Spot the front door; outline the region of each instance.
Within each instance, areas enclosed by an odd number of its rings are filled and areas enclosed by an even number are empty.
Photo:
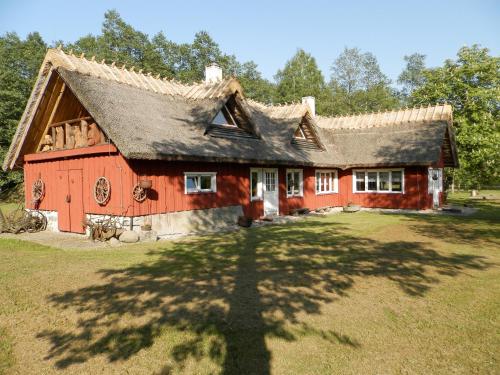
[[[443,191],[443,185],[442,180],[443,178],[442,173],[442,169],[436,168],[429,168],[428,173],[429,179],[428,177],[429,192],[432,196],[433,208],[439,208],[439,193]]]
[[[264,216],[275,215],[279,215],[279,198],[278,175],[278,169],[263,169],[263,190],[264,212]]]
[[[84,233],[85,229],[82,223],[84,218],[83,199],[83,177],[82,170],[71,170],[67,171],[57,171],[58,189],[58,226],[60,231],[79,233]]]

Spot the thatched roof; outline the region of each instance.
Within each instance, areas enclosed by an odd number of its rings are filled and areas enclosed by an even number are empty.
[[[211,85],[200,83],[189,85],[157,78],[137,72],[69,55],[59,50],[49,50],[38,80],[4,163],[4,168],[13,168],[20,156],[21,145],[29,134],[30,120],[36,108],[39,96],[43,94],[43,84],[49,71],[58,73],[66,84],[124,156],[129,159],[194,160],[266,164],[309,165],[345,168],[354,166],[429,165],[439,161],[442,145],[447,142],[454,151],[451,111],[449,106],[431,107],[419,112],[393,112],[381,115],[368,115],[332,118],[312,117],[307,106],[302,104],[271,106],[245,99],[237,79],[227,79]],[[251,131],[253,136],[231,138],[207,131],[212,119],[229,98],[236,98],[239,108],[249,123],[247,131]],[[304,147],[291,141],[300,122],[308,124],[309,133],[316,139],[318,147]],[[450,153],[449,166],[457,166],[456,153]]]

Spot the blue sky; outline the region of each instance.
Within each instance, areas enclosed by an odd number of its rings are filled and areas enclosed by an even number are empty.
[[[265,77],[270,79],[300,47],[315,57],[326,78],[330,76],[329,66],[346,45],[374,53],[378,59],[382,69],[394,81],[404,66],[403,55],[415,52],[426,53],[428,66],[439,66],[447,58],[453,58],[460,47],[477,43],[489,48],[493,54],[500,55],[500,0],[484,1],[443,0],[439,1],[292,1],[193,1],[189,0],[171,1],[87,0],[83,2],[71,0],[62,1],[58,0],[33,1],[27,0],[0,0],[0,34],[13,30],[23,37],[30,31],[39,31],[46,41],[62,40],[73,41],[79,37],[89,33],[95,34],[100,32],[104,12],[108,9],[116,9],[126,21],[135,28],[151,35],[161,30],[174,42],[190,42],[197,31],[206,29],[219,44],[224,52],[235,54],[240,61],[254,60]]]

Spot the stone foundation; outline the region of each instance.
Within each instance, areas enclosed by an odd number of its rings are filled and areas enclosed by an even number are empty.
[[[144,224],[146,218],[151,218],[152,230],[159,236],[167,236],[209,231],[225,228],[236,225],[239,216],[243,215],[242,206],[239,205],[217,208],[183,211],[134,217],[115,217],[121,227],[127,230],[131,229],[139,233],[144,232],[140,229]],[[91,221],[100,220],[110,217],[106,215],[87,214],[86,218]]]

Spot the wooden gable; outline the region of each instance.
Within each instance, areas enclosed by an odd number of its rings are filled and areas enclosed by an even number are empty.
[[[22,155],[40,152],[46,152],[58,150],[64,150],[92,146],[108,142],[107,138],[88,112],[70,89],[64,82],[57,72],[53,72],[46,87],[36,113],[29,128],[29,135],[22,147]]]

